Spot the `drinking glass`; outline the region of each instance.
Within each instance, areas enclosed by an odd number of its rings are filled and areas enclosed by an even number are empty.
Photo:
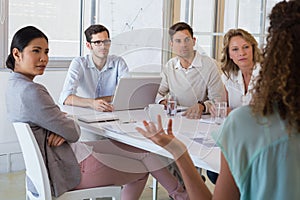
[[[149,120],[155,123],[157,123],[157,115],[160,115],[163,122],[166,117],[166,114],[164,109],[164,105],[160,104],[150,104],[144,109],[149,116]]]
[[[219,101],[221,102],[215,102],[216,115],[215,118],[215,123],[219,124],[223,123],[223,122],[225,119],[227,115],[227,102],[223,101]]]
[[[167,112],[168,116],[175,116],[177,112],[177,103],[176,96],[173,94],[169,94],[167,100]]]

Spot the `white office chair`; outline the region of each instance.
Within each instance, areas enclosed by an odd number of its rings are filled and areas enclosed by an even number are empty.
[[[91,199],[107,197],[112,197],[113,200],[120,200],[121,192],[121,186],[112,186],[100,187],[78,190],[70,191],[65,193],[58,198],[52,197],[48,175],[41,153],[37,143],[30,127],[27,123],[21,123],[13,123],[23,154],[24,159],[26,168],[26,175],[31,179],[37,190],[39,194],[38,198],[31,193],[31,192],[26,189],[26,193],[27,199],[34,200],[74,200]]]

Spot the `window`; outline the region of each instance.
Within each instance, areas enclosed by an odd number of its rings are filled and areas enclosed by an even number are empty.
[[[202,47],[206,54],[218,60],[219,59],[222,46],[222,37],[230,28],[242,28],[253,34],[262,48],[264,44],[266,36],[266,31],[269,24],[267,17],[271,9],[280,0],[213,0],[182,0],[181,5],[181,9],[184,13],[181,13],[181,20],[185,21],[191,24],[194,30],[195,36],[198,40],[196,48]]]
[[[9,51],[9,46],[15,31],[24,26],[31,25],[38,27],[48,36],[50,52],[49,51],[50,61],[48,66],[61,67],[68,67],[70,60],[74,57],[88,53],[85,47],[85,39],[83,31],[91,24],[100,23],[106,26],[110,31],[112,42],[111,54],[115,54],[124,56],[126,61],[130,62],[130,66],[138,67],[142,64],[134,62],[135,59],[151,65],[156,64],[160,71],[161,63],[162,35],[163,23],[163,12],[156,12],[164,10],[164,2],[160,0],[100,0],[31,0],[27,1],[19,0],[0,0],[0,38],[1,42],[0,53],[1,68],[5,65],[5,60]],[[142,54],[144,59],[136,59],[136,56],[140,58]]]
[[[105,25],[109,30],[112,41],[110,53],[121,56],[125,59],[129,67],[130,71],[134,71],[141,72],[145,71],[150,72],[160,72],[162,60],[163,20],[163,12],[157,12],[159,11],[163,11],[164,7],[163,1],[159,0],[142,0],[144,1],[136,0],[104,0],[100,1],[97,1],[95,5],[95,23],[99,23]],[[85,49],[84,53],[87,53],[87,49]],[[87,23],[85,27],[90,26]]]
[[[16,30],[27,25],[33,25],[41,29],[49,38],[49,46],[50,50],[49,55],[53,61],[62,58],[70,58],[79,55],[80,17],[80,1],[68,0],[60,1],[62,0],[32,0],[28,1],[18,0],[9,0],[8,36],[10,42]]]
[[[80,49],[79,45],[80,39],[80,18],[81,12],[80,7],[81,1],[67,0],[62,1],[60,0],[32,0],[28,1],[18,0],[2,0],[1,3],[7,8],[7,12],[2,15],[5,20],[2,21],[3,29],[2,34],[7,36],[0,38],[7,41],[7,43],[2,51],[1,58],[6,57],[9,50],[9,46],[12,38],[16,30],[28,25],[33,25],[40,29],[48,36],[49,42],[49,49],[50,63],[54,61],[70,60],[73,57],[79,55]],[[4,61],[1,61],[1,66],[5,65]]]
[[[111,54],[123,56],[127,62],[131,70],[142,71],[158,71],[168,58],[169,51],[168,46],[168,27],[175,22],[174,16],[179,15],[177,20],[184,21],[192,25],[197,40],[196,48],[214,58],[218,60],[220,56],[220,49],[222,45],[222,35],[230,28],[244,28],[254,35],[261,47],[264,46],[268,24],[267,16],[271,8],[280,0],[183,0],[179,1],[171,0],[166,1],[156,0],[65,0],[0,0],[0,67],[4,67],[11,38],[16,30],[26,25],[33,25],[43,30],[49,38],[50,54],[50,62],[47,66],[62,67],[67,67],[73,57],[89,53],[85,46],[85,40],[83,32],[90,24],[100,23],[104,25],[110,30],[112,42]],[[180,10],[172,10],[178,3]]]

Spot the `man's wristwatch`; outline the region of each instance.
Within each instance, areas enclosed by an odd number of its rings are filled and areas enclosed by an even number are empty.
[[[202,105],[204,107],[203,112],[206,112],[206,106],[204,102],[202,101],[198,101],[197,103]]]

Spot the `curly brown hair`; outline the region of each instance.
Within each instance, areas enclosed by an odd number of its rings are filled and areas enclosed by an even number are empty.
[[[300,5],[299,1],[282,1],[275,5],[269,17],[270,19],[270,26],[268,29],[269,34],[267,38],[267,44],[263,51],[264,60],[261,67],[260,75],[254,88],[255,94],[254,92],[251,104],[253,113],[262,116],[268,116],[274,113],[274,109],[278,110],[281,119],[287,121],[287,129],[290,134],[294,130],[300,134],[300,52]]]
[[[232,37],[239,36],[241,37],[252,46],[253,54],[253,63],[260,63],[262,60],[262,56],[261,51],[258,47],[258,44],[254,37],[248,32],[246,30],[240,29],[230,29],[224,36],[223,41],[223,45],[221,63],[221,68],[223,72],[227,78],[230,78],[230,74],[238,75],[239,67],[234,63],[232,59],[230,59],[229,52],[229,44]]]

